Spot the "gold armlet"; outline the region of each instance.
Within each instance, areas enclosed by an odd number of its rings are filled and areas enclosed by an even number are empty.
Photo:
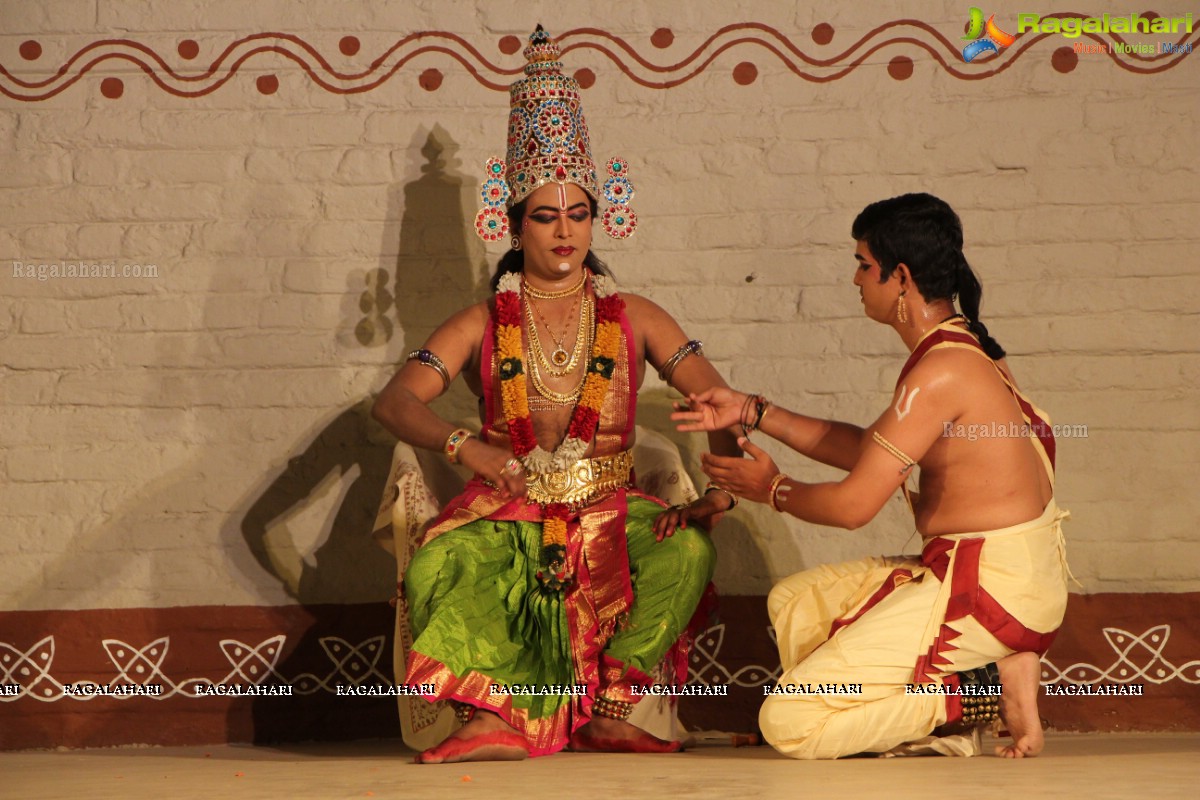
[[[885,438],[876,430],[873,434],[873,440],[882,447],[889,453],[900,461],[904,465],[900,471],[901,474],[910,470],[918,463],[912,459]]]

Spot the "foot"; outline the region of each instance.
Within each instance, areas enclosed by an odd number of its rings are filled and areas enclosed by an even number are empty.
[[[489,712],[477,711],[473,719],[463,727],[436,746],[421,753],[415,759],[417,763],[431,764],[473,761],[506,761],[523,760],[529,756],[528,741],[498,716]]]
[[[680,741],[666,741],[657,738],[627,722],[600,717],[596,717],[573,733],[570,740],[572,751],[587,752],[662,753],[676,752],[682,750]]]
[[[998,661],[997,666],[1003,688],[1000,703],[1000,713],[1003,723],[1014,740],[1010,745],[996,748],[996,755],[1005,758],[1022,758],[1038,756],[1044,746],[1044,737],[1037,706],[1040,672],[1040,658],[1032,651],[1013,654]]]

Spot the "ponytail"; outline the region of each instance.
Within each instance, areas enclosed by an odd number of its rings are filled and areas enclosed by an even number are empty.
[[[957,291],[960,308],[966,318],[969,329],[978,337],[985,353],[994,360],[1000,360],[1006,356],[1006,352],[989,333],[986,327],[979,319],[979,313],[982,291],[981,285],[964,256],[957,267]]]

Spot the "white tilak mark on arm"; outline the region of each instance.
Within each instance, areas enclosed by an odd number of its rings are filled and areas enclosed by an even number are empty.
[[[901,421],[910,413],[912,404],[916,395],[920,392],[920,387],[915,388],[911,395],[909,395],[902,411],[901,404],[904,403],[907,390],[906,383],[901,388],[900,394],[894,407],[898,420]]]

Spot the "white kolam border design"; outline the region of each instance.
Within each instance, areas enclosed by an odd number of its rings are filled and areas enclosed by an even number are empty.
[[[1190,684],[1200,684],[1200,658],[1176,666],[1162,654],[1172,632],[1169,624],[1155,626],[1138,635],[1117,627],[1102,628],[1105,639],[1116,655],[1116,660],[1106,667],[1080,662],[1061,668],[1046,658],[1041,659],[1041,684],[1061,684],[1128,683],[1139,682],[1162,684],[1175,680]],[[779,664],[772,668],[758,665],[747,665],[733,673],[719,662],[719,657],[725,634],[724,623],[709,628],[695,638],[690,658],[689,671],[691,680],[699,683],[732,685],[756,689],[779,678],[781,670]],[[774,642],[776,633],[769,627],[768,632]]]
[[[195,689],[212,684],[289,685],[295,695],[311,695],[321,692],[336,694],[338,686],[391,686],[391,680],[378,669],[385,636],[371,637],[356,645],[333,635],[318,640],[331,665],[326,675],[304,673],[288,678],[276,669],[287,635],[277,634],[254,646],[234,639],[222,639],[218,645],[232,668],[221,679],[185,678],[175,682],[161,669],[170,647],[170,637],[160,637],[140,648],[117,639],[104,639],[101,643],[117,672],[106,686],[163,686],[160,694],[109,694],[65,691],[64,684],[52,675],[56,638],[48,635],[27,650],[0,641],[0,685],[21,687],[15,694],[0,693],[0,702],[11,702],[25,696],[45,703],[67,698],[83,701],[104,697],[126,700],[132,697],[150,697],[159,700],[174,696],[207,697]],[[1115,626],[1102,629],[1106,640],[1117,657],[1108,667],[1081,662],[1060,668],[1046,658],[1042,658],[1041,684],[1133,683],[1163,684],[1176,680],[1189,684],[1200,684],[1200,658],[1176,665],[1163,654],[1171,633],[1170,624],[1154,626],[1138,636]],[[729,685],[756,689],[779,678],[780,666],[746,665],[734,672],[719,662],[727,627],[722,623],[708,628],[695,639],[690,657],[689,680],[710,685]],[[774,642],[774,630],[768,627],[768,633]]]
[[[390,680],[377,667],[384,648],[385,636],[371,637],[356,645],[334,636],[320,638],[319,643],[333,666],[324,676],[302,673],[289,679],[278,671],[277,665],[287,637],[281,633],[252,646],[231,638],[221,640],[219,646],[232,669],[220,679],[186,678],[175,682],[161,670],[170,646],[170,637],[162,637],[140,647],[115,639],[103,639],[102,644],[116,671],[107,687],[162,686],[160,694],[109,694],[67,691],[62,683],[51,674],[55,652],[55,637],[48,635],[26,651],[0,641],[0,685],[19,685],[20,691],[10,695],[0,693],[0,701],[11,702],[24,696],[48,703],[66,698],[87,701],[101,696],[124,700],[134,697],[149,697],[160,700],[179,695],[190,697],[208,697],[213,695],[198,693],[196,688],[212,684],[231,685],[289,685],[295,695],[311,695],[322,691],[336,694],[337,686],[390,685]],[[79,686],[99,686],[93,682],[80,682]]]

